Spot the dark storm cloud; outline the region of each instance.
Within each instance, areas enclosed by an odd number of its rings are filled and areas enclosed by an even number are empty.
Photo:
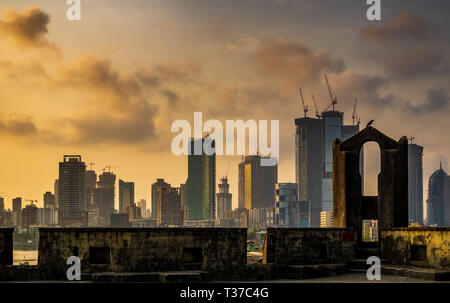
[[[180,99],[179,95],[172,91],[172,90],[167,89],[162,92],[162,93],[165,97],[166,96],[172,106],[175,106],[179,99]]]
[[[373,59],[382,64],[387,72],[396,79],[415,79],[428,76],[431,74],[443,74],[448,73],[449,68],[443,59],[445,51],[437,39],[438,35],[438,31],[429,21],[414,13],[408,10],[402,10],[392,17],[393,18],[378,26],[372,25],[367,26],[360,31],[360,37],[362,41],[366,43],[365,48],[366,53]]]
[[[141,143],[151,138],[157,138],[153,119],[156,113],[156,107],[144,101],[141,101],[134,104],[130,104],[128,108],[123,110],[123,115],[112,115],[106,111],[104,114],[100,113],[96,113],[96,115],[87,115],[82,118],[72,118],[68,119],[69,124],[75,131],[75,135],[72,141],[81,144],[116,143]]]
[[[46,34],[48,33],[48,25],[50,21],[49,15],[45,12],[38,8],[32,8],[26,9],[22,12],[16,12],[12,7],[6,7],[1,11],[2,17],[0,20],[0,32],[4,35],[23,46],[27,47],[34,46],[50,46],[50,44],[46,38]]]
[[[434,33],[435,29],[430,25],[429,21],[415,14],[408,10],[403,10],[398,13],[390,20],[380,26],[370,25],[362,29],[360,33],[361,37],[367,41],[384,43],[397,42],[400,40],[417,40],[422,41],[430,38]]]
[[[37,128],[35,124],[27,117],[23,118],[19,117],[5,117],[0,114],[0,132],[11,135],[20,136],[26,136],[33,135],[37,133]]]
[[[450,103],[450,97],[447,91],[443,88],[438,88],[436,89],[432,89],[427,92],[425,100],[422,104],[414,105],[408,102],[405,104],[405,108],[411,113],[416,115],[425,114],[435,113],[444,109],[447,108]]]
[[[300,43],[296,42],[290,42],[275,40],[266,40],[261,42],[255,53],[254,57],[257,65],[261,73],[268,77],[273,77],[278,78],[283,82],[313,81],[317,79],[321,73],[325,72],[340,73],[345,69],[344,61],[333,57],[331,52],[327,50],[323,50],[315,51]]]

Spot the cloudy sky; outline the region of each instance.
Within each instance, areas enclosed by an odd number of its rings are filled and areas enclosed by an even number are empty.
[[[82,0],[82,21],[69,22],[66,18],[66,1],[42,0],[2,0],[0,14],[0,189],[9,208],[13,197],[42,200],[43,192],[53,189],[53,182],[58,176],[58,164],[64,154],[81,154],[86,163],[94,162],[97,172],[109,164],[120,179],[136,182],[136,199],[150,199],[150,186],[158,176],[175,186],[185,182],[187,175],[187,158],[172,155],[169,144],[175,135],[169,131],[175,119],[193,120],[193,111],[202,111],[204,119],[280,120],[280,147],[279,182],[294,182],[294,118],[303,116],[298,97],[298,85],[302,86],[312,117],[315,111],[309,94],[314,93],[322,110],[330,103],[323,76],[326,72],[338,101],[337,109],[345,112],[345,123],[350,124],[354,98],[358,98],[358,112],[363,124],[374,118],[374,126],[395,139],[413,136],[415,142],[424,146],[424,189],[430,175],[442,162],[446,170],[449,164],[450,66],[449,1],[382,1],[382,21],[368,22],[364,0],[159,0]],[[228,173],[235,207],[237,203],[237,167],[240,157],[218,156],[217,177]],[[369,173],[368,189],[377,187],[373,181],[378,162],[367,156],[366,166]],[[372,145],[368,155],[378,152]]]

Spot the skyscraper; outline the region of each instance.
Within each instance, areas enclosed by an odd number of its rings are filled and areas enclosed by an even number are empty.
[[[135,204],[134,197],[134,182],[126,182],[120,179],[119,182],[119,213],[125,213],[127,208],[132,206]]]
[[[157,220],[158,216],[158,198],[159,200],[158,192],[158,188],[164,187],[168,187],[170,186],[168,183],[164,182],[164,178],[158,178],[156,182],[152,184],[151,191],[151,201],[152,205],[151,208],[152,212],[151,213],[151,217],[156,220]]]
[[[220,219],[225,218],[227,212],[231,211],[232,209],[232,195],[229,191],[228,177],[224,177],[222,178],[221,179],[221,183],[218,185],[219,189],[219,193],[217,193],[217,218]]]
[[[88,210],[94,203],[94,194],[97,181],[97,176],[94,170],[88,170],[86,171],[85,180],[85,204],[86,202],[85,209]]]
[[[54,186],[55,202],[56,207],[58,208],[59,206],[59,180],[57,179],[55,179]]]
[[[298,193],[300,201],[308,202],[311,211],[310,218],[310,227],[320,227],[320,211],[333,211],[333,192],[332,169],[333,165],[332,152],[332,143],[337,138],[343,140],[347,139],[359,132],[359,125],[343,125],[343,113],[338,111],[327,111],[322,113],[321,118],[317,119],[308,117],[295,119],[296,131],[296,182],[298,185]],[[361,150],[360,157],[360,172],[363,177],[363,153]]]
[[[427,224],[434,226],[450,226],[450,191],[447,190],[450,188],[450,178],[447,174],[442,168],[442,163],[440,169],[436,170],[431,176],[429,180],[429,184],[427,206]]]
[[[17,197],[12,199],[12,204],[13,210],[14,212],[18,212],[19,212],[19,214],[22,209],[22,199],[21,197]]]
[[[174,188],[169,184],[163,181],[165,179],[157,179],[157,182],[152,184],[152,210],[154,204],[156,208],[156,212],[152,212],[152,218],[154,213],[156,214],[157,226],[183,226],[184,220],[184,207],[182,203],[181,197],[180,188]]]
[[[190,139],[188,161],[188,177],[184,186],[186,216],[188,220],[193,220],[214,219],[216,214],[216,181],[215,177],[216,173],[216,157],[215,152],[205,152],[203,145],[213,148],[215,147],[215,141],[210,139],[208,136],[202,139]],[[200,150],[200,154],[194,154],[195,150]],[[197,144],[198,148],[195,147]]]
[[[297,215],[297,203],[298,205],[297,189],[298,187],[296,183],[277,183],[275,186],[275,223],[277,226],[288,227],[299,227],[299,219]]]
[[[240,200],[238,204],[249,210],[257,208],[273,208],[275,199],[275,185],[277,182],[277,171],[278,165],[268,166],[261,166],[261,156],[257,155],[249,155],[251,156],[246,156],[243,162],[239,163],[239,183],[238,190],[240,191],[238,195]]]
[[[44,204],[44,208],[49,208],[50,206],[55,207],[55,195],[54,195],[50,192],[48,191],[44,193],[43,198]]]
[[[295,119],[296,130],[295,145],[295,155],[296,181],[298,188],[298,200],[309,202],[311,212],[310,217],[310,227],[320,227],[320,214],[322,207],[321,203],[322,199],[322,126],[322,120],[306,117],[304,118]]]
[[[16,226],[21,226],[22,224],[22,198],[20,197],[15,197],[17,198],[13,198],[12,203],[13,210],[14,224]]]
[[[95,204],[99,211],[99,216],[103,218],[105,227],[110,225],[111,214],[115,213],[114,201],[115,199],[115,183],[116,177],[113,173],[109,172],[104,172],[99,176],[99,180],[97,183],[97,188],[95,189],[94,200]]]
[[[409,217],[410,222],[415,222],[423,224],[423,165],[422,167],[423,159],[423,147],[419,145],[415,144],[408,144],[408,198],[409,203],[408,207]]]
[[[74,225],[79,226],[85,224],[85,216],[87,219],[85,212],[85,181],[86,165],[82,160],[80,155],[64,155],[63,162],[59,162],[59,215],[61,220],[59,222],[64,226],[70,226]]]
[[[4,202],[4,198],[2,197],[0,197],[0,211],[3,211],[5,209]]]

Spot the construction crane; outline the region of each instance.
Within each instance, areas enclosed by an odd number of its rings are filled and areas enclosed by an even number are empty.
[[[314,94],[312,92],[311,95],[314,103],[315,109],[315,114],[318,119],[322,118],[321,117],[320,113],[319,113],[317,104],[315,98]]]
[[[306,106],[305,104],[301,88],[299,88],[299,91],[303,107],[304,115],[305,119],[307,116],[308,108],[307,104]]]
[[[108,172],[111,172],[111,168],[117,168],[120,166],[105,166],[105,169],[104,167],[103,172],[107,169],[108,169]]]
[[[410,137],[409,138],[410,144],[413,144],[413,140],[416,138],[412,136]]]
[[[93,164],[94,165],[96,164],[92,162],[88,163],[89,167],[90,165],[90,170],[92,171]]]
[[[333,109],[334,112],[335,110],[335,106],[337,103],[337,97],[333,96],[329,83],[328,79],[325,73],[325,77],[326,83],[331,100],[331,104],[327,107],[325,111],[330,108],[331,105]]]
[[[357,114],[356,110],[357,102],[357,97],[355,97],[354,105],[353,110],[352,116],[353,124],[354,126],[355,124],[355,120],[356,122],[359,127],[360,123],[360,119]]]

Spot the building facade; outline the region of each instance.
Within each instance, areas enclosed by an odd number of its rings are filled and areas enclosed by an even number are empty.
[[[156,202],[157,212],[157,226],[168,226],[170,227],[175,226],[182,227],[184,223],[184,207],[182,203],[181,197],[180,188],[176,188],[172,187],[162,179],[157,179],[157,182],[153,184],[152,189],[152,203]]]
[[[431,176],[429,180],[428,189],[427,212],[427,224],[431,226],[450,226],[450,178],[447,174],[442,168],[442,163],[440,169],[436,170]]]
[[[411,223],[414,222],[423,225],[423,147],[419,145],[415,144],[408,144],[408,198],[409,203],[408,208],[409,216],[409,220]]]
[[[190,139],[188,159],[188,177],[184,186],[184,196],[186,216],[186,220],[214,220],[216,213],[216,156],[213,150],[215,147],[215,141],[210,139],[210,137],[206,137],[202,139]],[[204,145],[209,152],[205,152]]]
[[[62,226],[79,226],[83,225],[85,215],[85,180],[86,166],[80,155],[64,155],[63,162],[59,162],[59,210],[60,222]]]
[[[98,214],[100,218],[101,223],[98,225],[110,226],[111,214],[115,214],[115,208],[114,204],[115,198],[115,183],[116,177],[113,173],[109,172],[104,172],[99,176],[99,180],[97,183],[97,187],[94,193],[94,201],[95,205],[98,210]]]
[[[295,159],[296,181],[298,188],[298,200],[303,201],[308,201],[311,208],[310,227],[320,227],[320,212],[322,208],[321,202],[322,198],[322,125],[321,119],[305,118],[295,119],[296,130],[295,143]]]
[[[298,227],[297,210],[296,206],[298,197],[297,192],[298,187],[296,183],[277,183],[275,186],[275,225],[282,227]]]
[[[221,183],[218,185],[219,189],[219,193],[217,193],[217,219],[221,219],[225,218],[227,212],[231,211],[232,207],[232,195],[229,191],[228,177],[224,177],[222,178],[221,179]]]
[[[125,213],[127,208],[135,204],[134,189],[134,182],[126,182],[120,179],[119,180],[119,213]]]
[[[239,192],[238,197],[240,201],[238,203],[240,208],[245,208],[249,210],[257,208],[273,208],[275,199],[275,185],[277,182],[277,171],[278,165],[270,166],[261,166],[261,161],[262,157],[258,155],[251,155],[246,157],[239,165],[239,184],[238,188]]]

